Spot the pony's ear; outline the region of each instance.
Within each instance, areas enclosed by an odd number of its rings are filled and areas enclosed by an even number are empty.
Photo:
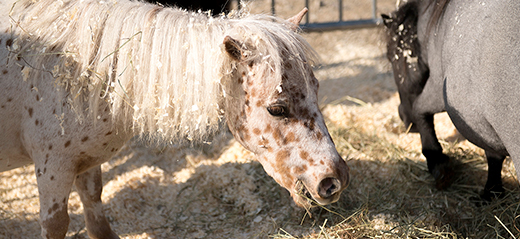
[[[391,24],[393,21],[393,19],[389,16],[385,14],[381,14],[382,19],[384,24],[387,28],[390,28]]]
[[[242,55],[243,49],[240,42],[230,37],[231,36],[226,36],[224,39],[223,43],[225,48],[225,50],[229,56],[233,59],[237,61],[239,61],[242,59]]]
[[[288,19],[287,21],[291,22],[294,26],[291,27],[292,30],[295,31],[297,30],[301,21],[305,15],[308,11],[308,10],[306,7],[302,10],[296,15]]]

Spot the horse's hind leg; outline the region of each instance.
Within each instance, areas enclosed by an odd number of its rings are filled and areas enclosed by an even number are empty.
[[[435,132],[434,125],[434,121],[433,114],[429,114],[416,117],[416,123],[421,137],[422,151],[423,154],[426,158],[429,171],[433,176],[436,184],[436,188],[441,190],[446,188],[452,183],[453,171],[450,165],[450,161],[449,157],[442,153],[442,147],[439,142]]]
[[[486,184],[482,193],[481,194],[481,198],[485,200],[490,201],[493,196],[498,196],[504,192],[504,189],[502,185],[501,172],[505,156],[491,152],[487,150],[486,152],[486,157],[488,165],[488,176]]]
[[[103,238],[112,239],[119,238],[111,229],[109,224],[104,214],[101,199],[102,188],[101,167],[97,166],[79,175],[76,180],[75,185],[84,207],[84,213],[88,235],[91,238],[99,239]]]

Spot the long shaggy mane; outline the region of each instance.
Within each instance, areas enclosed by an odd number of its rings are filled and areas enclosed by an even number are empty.
[[[22,72],[24,78],[34,81],[53,80],[72,109],[76,110],[79,120],[94,120],[104,111],[98,108],[106,101],[115,124],[131,130],[138,134],[147,133],[171,140],[180,138],[199,139],[216,129],[224,111],[220,103],[225,94],[222,88],[224,82],[229,81],[235,68],[235,63],[223,50],[223,40],[227,35],[253,48],[253,54],[247,59],[262,63],[261,69],[267,77],[261,84],[280,85],[284,58],[296,60],[296,70],[300,70],[302,75],[308,78],[305,67],[316,59],[315,53],[302,37],[295,33],[287,21],[264,15],[250,15],[245,12],[240,12],[227,16],[212,17],[205,13],[195,13],[136,1],[118,0],[85,0],[81,1],[63,0],[7,0],[7,4],[11,4],[10,16],[11,32],[15,38],[11,51],[11,58],[22,58],[27,65]]]

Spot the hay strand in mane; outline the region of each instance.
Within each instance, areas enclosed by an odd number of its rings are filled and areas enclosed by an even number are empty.
[[[16,48],[11,49],[11,57],[23,58],[31,68],[24,73],[25,79],[32,79],[36,85],[41,80],[53,80],[73,110],[77,112],[79,120],[95,119],[102,111],[99,107],[106,102],[116,125],[131,129],[137,133],[150,133],[169,140],[184,138],[198,140],[215,130],[222,117],[222,108],[219,104],[223,96],[222,85],[232,77],[235,64],[222,50],[223,38],[228,35],[253,48],[255,54],[248,56],[248,60],[261,64],[260,70],[265,75],[263,84],[276,87],[281,82],[283,60],[289,58],[304,77],[309,77],[305,67],[318,57],[301,36],[290,29],[290,23],[273,17],[262,15],[249,15],[243,12],[232,17],[222,16],[215,18],[203,13],[196,13],[139,2],[127,1],[83,1],[23,0],[14,2],[11,16]]]

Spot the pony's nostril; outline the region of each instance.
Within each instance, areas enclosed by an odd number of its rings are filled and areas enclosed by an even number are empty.
[[[338,179],[329,177],[330,178],[326,178],[320,182],[318,189],[318,193],[320,197],[326,199],[332,196],[337,192],[340,190],[340,182]]]

